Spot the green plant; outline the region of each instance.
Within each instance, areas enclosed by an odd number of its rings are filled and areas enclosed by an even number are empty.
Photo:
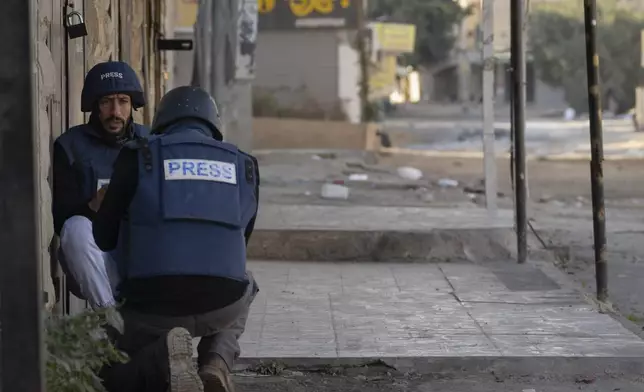
[[[587,111],[588,107],[586,80],[586,67],[585,36],[582,5],[578,2],[554,5],[546,3],[536,6],[531,12],[529,37],[530,48],[540,80],[551,86],[563,88],[566,100],[570,106],[579,111]],[[616,103],[616,109],[618,113],[626,112],[635,105],[635,86],[643,81],[644,73],[640,65],[640,46],[641,32],[644,27],[644,15],[640,12],[622,7],[616,0],[598,0],[597,50],[600,60],[600,73],[603,105],[607,107],[610,99]]]
[[[127,361],[127,356],[116,349],[109,339],[105,328],[112,323],[106,311],[87,311],[74,316],[52,317],[48,318],[45,323],[45,339],[47,355],[46,372],[46,381],[48,390],[59,392],[106,392],[97,374],[103,366],[109,363],[121,363]]]

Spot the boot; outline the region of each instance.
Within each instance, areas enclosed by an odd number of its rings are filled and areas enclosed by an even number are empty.
[[[227,365],[223,359],[217,355],[214,355],[210,360],[205,361],[200,369],[199,374],[203,382],[205,392],[234,392],[235,390],[231,373]]]
[[[182,328],[174,328],[167,334],[167,347],[169,371],[169,392],[203,392],[204,388],[203,384],[199,376],[193,360],[193,354],[192,337],[186,329]]]

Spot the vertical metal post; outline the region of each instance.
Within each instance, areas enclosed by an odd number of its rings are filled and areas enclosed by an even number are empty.
[[[496,62],[494,58],[494,0],[483,0],[482,7],[483,49],[482,47],[483,67],[482,87],[483,97],[483,142],[486,206],[489,213],[496,214],[498,206],[497,197],[497,172],[495,150],[495,137],[494,124],[495,120],[494,111],[495,102],[494,91],[495,69]]]
[[[527,194],[525,170],[525,101],[526,101],[524,84],[525,76],[525,51],[523,35],[524,15],[524,0],[511,0],[511,52],[512,76],[512,96],[513,122],[512,126],[514,134],[514,151],[515,201],[517,247],[518,263],[524,263],[527,258]]]
[[[36,135],[35,74],[34,54],[35,46],[33,11],[35,6],[32,0],[1,0],[0,5],[0,36],[5,38],[0,41],[0,115],[0,214],[1,233],[0,238],[0,315],[1,391],[40,392],[44,390],[42,326],[43,296],[40,275],[40,258],[38,252],[39,228],[37,204],[35,139]]]
[[[366,43],[368,30],[367,32],[365,11],[366,1],[362,0],[357,0],[355,4],[357,8],[357,17],[358,33],[357,46],[359,58],[360,72],[359,95],[361,107],[361,114],[362,122],[368,122],[372,120],[372,110],[369,101],[370,92],[369,89],[369,59],[367,51],[368,49]]]
[[[607,281],[606,236],[603,175],[603,144],[599,74],[599,57],[597,53],[596,44],[597,13],[595,0],[584,0],[587,75],[590,131],[591,157],[591,182],[593,213],[593,225],[597,300],[604,301],[608,298]]]
[[[194,32],[196,40],[194,63],[194,68],[192,84],[200,87],[206,90],[212,95],[211,86],[211,73],[212,75],[211,56],[213,43],[212,40],[212,16],[213,0],[199,0],[198,9],[197,21],[194,27]]]
[[[212,0],[211,26],[212,48],[210,52],[210,69],[212,76],[210,89],[212,95],[218,104],[224,124],[227,124],[227,99],[228,97],[226,75],[226,65],[229,55],[227,48],[227,42],[228,36],[231,26],[236,26],[236,21],[230,21],[231,11],[229,8],[230,0]]]

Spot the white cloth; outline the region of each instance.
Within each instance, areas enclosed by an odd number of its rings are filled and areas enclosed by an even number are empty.
[[[93,309],[108,307],[115,305],[114,293],[120,280],[115,262],[108,253],[102,252],[95,243],[92,230],[92,222],[84,216],[73,216],[64,223],[61,233],[61,246],[69,272],[77,282],[83,295]]]

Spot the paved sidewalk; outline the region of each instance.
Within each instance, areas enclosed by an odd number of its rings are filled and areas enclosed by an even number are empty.
[[[644,355],[644,342],[607,314],[600,314],[573,289],[559,271],[546,263],[521,266],[511,263],[478,265],[470,264],[422,264],[267,262],[254,261],[249,263],[260,285],[261,291],[253,306],[246,332],[242,337],[243,355],[246,360],[277,359],[296,365],[333,363],[372,359],[392,360],[399,366],[409,366],[418,371],[500,367],[511,372],[519,372],[528,365],[529,372],[566,372],[641,371],[641,359]]]

